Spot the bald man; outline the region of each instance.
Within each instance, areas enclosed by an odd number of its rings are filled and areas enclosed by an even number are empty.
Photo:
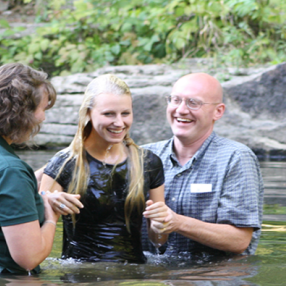
[[[254,254],[257,246],[261,231],[263,198],[263,184],[258,161],[254,153],[243,144],[218,136],[213,130],[215,122],[223,116],[225,109],[225,105],[222,101],[223,91],[219,82],[210,75],[203,73],[194,73],[182,77],[174,84],[171,95],[168,97],[167,118],[174,136],[170,140],[144,145],[143,147],[152,151],[160,157],[163,163],[165,172],[165,202],[169,206],[168,215],[162,223],[158,225],[158,233],[169,234],[168,243],[160,250],[170,255],[188,251],[194,254],[211,254],[215,255],[236,254]],[[142,229],[144,250],[152,250],[144,228]],[[151,204],[144,213],[145,218],[151,218],[154,211]]]

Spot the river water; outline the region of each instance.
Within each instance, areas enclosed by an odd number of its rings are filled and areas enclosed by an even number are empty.
[[[147,264],[142,265],[134,264],[100,263],[76,263],[71,260],[59,260],[61,250],[62,225],[59,221],[57,229],[53,250],[49,257],[41,264],[42,272],[39,276],[12,276],[0,276],[0,286],[5,285],[13,286],[30,285],[104,285],[108,286],[119,285],[123,286],[136,285],[156,286],[171,285],[175,286],[192,285],[204,286],[219,285],[225,286],[232,285],[286,285],[286,161],[263,161],[260,162],[265,188],[264,210],[262,236],[255,256],[241,257],[231,259],[206,261],[202,260],[192,261],[191,257],[186,256],[176,257],[159,257],[155,255],[149,255]],[[30,164],[35,170],[43,165],[56,151],[22,151],[18,153],[21,158]]]

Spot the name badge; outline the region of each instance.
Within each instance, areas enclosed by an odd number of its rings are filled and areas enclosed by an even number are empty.
[[[191,193],[205,193],[212,192],[212,184],[191,184]]]

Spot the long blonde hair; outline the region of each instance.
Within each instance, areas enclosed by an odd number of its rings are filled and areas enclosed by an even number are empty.
[[[64,162],[57,176],[58,177],[63,170],[67,162],[75,158],[75,166],[73,172],[72,179],[68,187],[68,193],[79,194],[84,195],[86,192],[90,175],[89,165],[86,156],[86,152],[84,146],[84,142],[88,137],[92,129],[92,125],[89,116],[90,112],[96,103],[96,98],[99,94],[106,93],[117,95],[126,95],[131,96],[131,93],[126,83],[114,75],[110,74],[106,74],[98,77],[91,81],[87,86],[82,104],[79,111],[79,117],[78,128],[73,140],[68,148],[66,148],[66,152],[70,152],[69,157]],[[126,225],[129,232],[130,232],[130,217],[133,209],[136,205],[140,213],[145,205],[144,188],[144,157],[143,149],[136,145],[127,132],[124,141],[128,151],[128,156],[129,188],[124,207]],[[114,171],[116,166],[115,165],[113,169]]]

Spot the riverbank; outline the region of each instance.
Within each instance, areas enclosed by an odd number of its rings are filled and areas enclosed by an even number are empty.
[[[58,98],[54,107],[46,112],[46,119],[39,134],[35,138],[35,143],[42,148],[55,148],[67,146],[71,141],[77,129],[78,112],[86,86],[94,78],[101,74],[112,73],[124,80],[130,87],[133,99],[134,121],[131,130],[131,136],[138,145],[168,139],[173,135],[166,119],[166,96],[170,94],[174,82],[184,74],[198,72],[207,72],[220,80],[224,91],[224,101],[226,105],[225,115],[215,123],[214,129],[217,134],[242,143],[250,147],[256,153],[260,160],[276,159],[280,160],[286,157],[286,120],[285,116],[286,104],[286,99],[284,95],[286,76],[286,63],[274,66],[248,69],[228,69],[228,73],[222,74],[220,69],[211,69],[211,60],[199,59],[189,59],[175,65],[109,66],[97,70],[91,73],[83,73],[60,77],[53,77],[51,81],[57,90]]]

